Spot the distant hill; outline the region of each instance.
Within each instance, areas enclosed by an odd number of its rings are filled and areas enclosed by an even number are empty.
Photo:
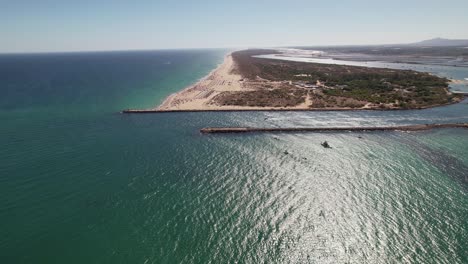
[[[415,46],[430,46],[434,47],[453,46],[468,46],[468,39],[451,39],[437,38],[433,38],[435,39],[431,39],[422,41],[415,43],[410,44],[408,45]]]

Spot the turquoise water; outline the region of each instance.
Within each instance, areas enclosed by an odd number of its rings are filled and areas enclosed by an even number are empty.
[[[201,135],[197,130],[206,126],[287,126],[384,125],[443,122],[468,122],[468,103],[417,111],[371,112],[323,112],[175,113],[148,115],[121,115],[118,111],[129,107],[141,108],[155,106],[167,96],[202,77],[220,63],[226,50],[192,50],[182,51],[24,55],[0,55],[0,147],[0,263],[354,263],[466,263],[468,234],[468,132],[461,129],[446,129],[412,133],[391,132],[353,133],[218,135]],[[325,149],[319,145],[326,139],[333,148]]]

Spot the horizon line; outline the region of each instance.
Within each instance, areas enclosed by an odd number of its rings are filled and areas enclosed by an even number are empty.
[[[316,48],[325,47],[356,47],[363,46],[361,47],[370,46],[404,46],[414,44],[419,42],[411,42],[407,43],[365,44],[333,44],[311,45],[292,45],[270,46],[249,46],[227,47],[190,47],[168,48],[140,48],[118,49],[112,49],[104,50],[106,49],[86,50],[79,50],[37,51],[26,51],[0,52],[0,55],[15,55],[28,54],[32,55],[37,54],[55,54],[78,53],[88,53],[111,52],[138,52],[159,51],[182,50],[207,50],[224,49],[228,50],[233,49],[268,49],[283,48],[306,47],[318,47]],[[442,38],[436,37],[427,40],[440,39]],[[466,40],[464,39],[447,39],[450,40]],[[455,46],[446,46],[449,47],[457,47]]]

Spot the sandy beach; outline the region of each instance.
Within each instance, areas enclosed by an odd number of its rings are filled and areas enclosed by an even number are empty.
[[[310,110],[310,99],[307,97],[304,103],[293,107],[267,107],[245,106],[229,106],[216,104],[212,99],[223,92],[250,91],[257,90],[254,88],[255,82],[251,81],[244,81],[241,75],[235,73],[236,66],[231,54],[227,54],[222,64],[205,77],[193,85],[188,87],[177,93],[173,94],[166,98],[162,104],[153,110],[166,111],[177,111],[224,110],[281,110],[285,109],[298,110]]]
[[[231,54],[228,54],[221,65],[205,77],[193,85],[188,87],[177,93],[170,95],[156,110],[192,110],[215,109],[221,107],[210,103],[213,98],[221,92],[232,91],[236,91],[249,90],[244,88],[241,81],[242,77],[232,72],[235,66]]]

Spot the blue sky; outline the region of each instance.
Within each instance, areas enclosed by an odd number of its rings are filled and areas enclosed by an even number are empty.
[[[409,0],[375,1],[366,0],[342,1],[333,0],[321,1],[290,0],[286,1],[270,0],[195,1],[179,0],[166,1],[80,0],[0,0],[0,52],[37,52],[60,51],[115,50],[181,48],[244,47],[308,45],[379,44],[413,42],[434,37],[457,38],[468,38],[468,0],[439,0],[413,1]]]

